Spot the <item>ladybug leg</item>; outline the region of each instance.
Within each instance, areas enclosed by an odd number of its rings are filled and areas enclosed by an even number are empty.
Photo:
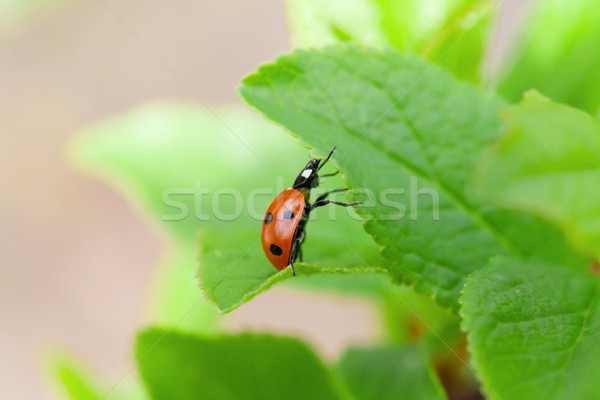
[[[318,197],[314,203],[310,205],[310,210],[329,204],[333,204],[340,205],[345,207],[352,206],[360,204],[362,204],[362,202],[345,203],[329,200],[326,199],[327,196],[332,193],[348,191],[347,190],[346,188],[343,189],[338,189],[327,192],[322,195]]]
[[[334,176],[340,173],[338,172],[340,171],[335,171],[337,172],[321,175],[318,177],[321,178]]]
[[[351,206],[362,204],[363,202],[360,201],[351,203],[346,203],[329,200],[323,199],[324,200],[319,200],[312,204],[311,206],[311,210],[316,208],[319,207],[324,206],[328,204],[333,204],[342,206],[346,207]]]
[[[325,199],[329,194],[334,193],[347,191],[346,187],[341,189],[338,189],[329,191],[323,194],[316,199],[315,203],[316,203]]]
[[[301,241],[297,239],[293,239],[292,245],[290,253],[290,264],[293,275],[294,276],[296,275],[295,272],[294,264],[293,264],[299,252],[301,254],[300,246],[301,242]]]

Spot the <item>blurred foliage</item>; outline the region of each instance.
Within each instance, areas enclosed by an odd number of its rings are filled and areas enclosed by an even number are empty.
[[[338,369],[350,392],[356,400],[393,400],[397,399],[410,400],[445,400],[447,396],[443,389],[434,372],[427,364],[424,358],[416,348],[391,346],[370,349],[360,348],[349,348],[339,362]]]
[[[402,51],[419,54],[434,62],[444,66],[462,80],[478,81],[485,47],[489,38],[494,15],[498,3],[490,0],[409,0],[405,1],[387,0],[346,0],[342,1],[310,0],[286,0],[287,12],[293,44],[299,47],[319,47],[350,41],[364,45],[377,46],[393,46]]]
[[[518,101],[525,91],[534,88],[554,100],[574,106],[596,115],[600,110],[600,2],[593,0],[536,0],[523,29],[522,35],[516,41],[515,48],[506,61],[498,79],[498,91],[512,102]]]
[[[265,335],[244,334],[237,336],[215,336],[207,337],[193,336],[174,331],[152,329],[141,333],[138,337],[136,356],[139,361],[141,373],[153,399],[159,400],[210,399],[228,400],[251,399],[277,400],[282,399],[313,399],[332,400],[344,398],[332,378],[331,373],[307,346],[295,339]]]
[[[116,187],[136,204],[145,211],[143,217],[167,233],[170,242],[168,255],[158,271],[149,314],[150,322],[167,325],[178,323],[195,330],[210,331],[216,328],[218,312],[202,298],[195,281],[196,269],[196,251],[194,241],[199,223],[195,216],[196,200],[200,202],[196,208],[203,211],[211,208],[210,198],[197,193],[196,181],[208,186],[219,185],[219,178],[212,173],[200,174],[202,162],[210,163],[218,157],[214,149],[208,149],[202,142],[209,137],[217,148],[221,142],[223,147],[227,146],[220,123],[195,106],[156,103],[144,106],[129,113],[100,123],[85,129],[70,146],[70,155],[77,168],[98,176]],[[162,196],[170,190],[174,191],[173,198],[188,210],[187,215],[183,216],[180,210],[166,204]],[[249,161],[240,155],[233,163]],[[221,170],[222,174],[236,175],[234,171]],[[231,152],[243,150],[231,145]],[[197,132],[205,132],[204,140]],[[185,314],[185,320],[179,320]]]
[[[387,39],[380,22],[381,18],[380,11],[373,0],[335,0],[331,1],[317,0],[286,0],[286,9],[292,42],[295,46],[306,47],[325,46],[342,42],[353,41],[366,45],[382,45],[386,43]]]
[[[136,372],[126,380],[123,384],[112,387],[106,382],[99,382],[94,373],[90,372],[83,364],[75,360],[70,356],[60,353],[55,353],[48,357],[46,361],[46,369],[50,377],[56,384],[58,391],[64,394],[66,397],[77,400],[100,400],[110,395],[110,400],[144,400],[148,398]]]
[[[507,133],[498,144],[489,151],[483,159],[480,174],[480,193],[490,202],[524,210],[530,213],[542,216],[560,225],[574,245],[590,257],[600,257],[600,130],[600,121],[585,112],[554,102],[533,91],[528,93],[523,101],[504,110],[502,114],[507,124]]]
[[[383,304],[385,320],[390,341],[398,344],[409,345],[419,345],[424,353],[431,359],[446,354],[450,349],[446,346],[451,345],[462,338],[458,327],[460,320],[457,315],[437,304],[433,298],[423,296],[412,288],[407,286],[399,286],[395,285],[385,294]]]
[[[2,0],[0,3],[0,37],[16,33],[22,31],[27,24],[33,19],[59,6],[67,0]]]
[[[247,111],[234,108],[220,108],[216,110],[217,117],[202,106],[182,103],[155,103],[143,106],[123,115],[102,122],[84,130],[72,144],[71,153],[80,166],[110,182],[141,206],[152,223],[169,233],[173,239],[192,243],[200,227],[228,225],[218,217],[219,211],[225,218],[235,213],[235,204],[227,194],[215,198],[214,194],[219,190],[237,190],[246,197],[251,190],[274,187],[284,174],[297,171],[296,164],[304,164],[306,153],[293,147],[293,139],[281,134],[281,130],[257,118]],[[239,218],[242,223],[252,222],[251,212],[262,214],[263,206],[270,201],[270,193],[256,192],[256,202],[251,209],[243,209]],[[264,174],[265,163],[270,161],[269,167],[275,174]],[[250,176],[258,181],[247,181]]]
[[[198,289],[198,282],[193,278],[195,274],[195,266],[197,262],[197,250],[193,243],[187,243],[182,241],[171,244],[164,259],[160,264],[152,286],[150,290],[150,295],[148,308],[148,323],[161,326],[171,326],[176,324],[178,328],[196,332],[209,333],[218,332],[222,330],[223,321],[219,314]]]

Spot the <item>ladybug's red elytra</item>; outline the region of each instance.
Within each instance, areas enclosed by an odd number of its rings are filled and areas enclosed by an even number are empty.
[[[346,207],[360,204],[363,202],[345,203],[326,199],[329,194],[344,191],[348,189],[340,189],[329,191],[318,197],[314,203],[309,203],[310,190],[316,187],[319,182],[318,173],[329,160],[336,149],[335,146],[324,161],[320,159],[313,159],[307,163],[296,179],[292,188],[285,190],[276,197],[266,211],[262,226],[261,240],[263,249],[268,259],[276,269],[282,270],[290,264],[294,277],[295,275],[294,263],[298,257],[302,260],[301,245],[305,237],[305,227],[310,212],[316,208],[329,204],[334,204]],[[336,173],[322,175],[322,177],[335,175]]]

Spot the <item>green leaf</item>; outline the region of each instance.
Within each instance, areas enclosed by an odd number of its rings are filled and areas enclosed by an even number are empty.
[[[241,399],[325,399],[329,400],[341,398],[331,373],[311,350],[303,343],[295,339],[264,335],[244,334],[237,336],[193,336],[174,331],[152,329],[141,333],[138,337],[136,352],[141,374],[153,399],[157,400],[166,399],[171,400],[197,398],[202,399],[236,400]]]
[[[530,92],[522,102],[505,110],[502,114],[507,124],[507,134],[484,158],[479,178],[481,194],[488,200],[497,204],[539,215],[554,221],[564,230],[575,245],[590,256],[600,256],[600,161],[600,122],[595,118],[574,108],[555,103],[535,92]]]
[[[495,9],[498,4],[494,1],[455,0],[442,2],[435,0],[409,0],[405,1],[387,0],[347,0],[343,1],[305,0],[286,0],[286,6],[293,44],[299,47],[319,47],[351,41],[362,45],[381,46],[391,45],[400,50],[424,55],[431,61],[445,66],[461,79],[477,81],[484,48],[488,39]]]
[[[599,283],[597,278],[585,273],[546,263],[500,258],[492,261],[488,267],[476,272],[466,286],[462,299],[463,327],[468,333],[470,351],[489,399],[518,399],[523,400],[554,399],[559,400],[582,399],[595,399],[600,391],[596,372],[600,366],[600,317],[598,303]]]
[[[60,398],[68,398],[74,400],[99,400],[107,397],[107,393],[110,393],[110,399],[117,400],[140,400],[148,398],[139,384],[138,378],[135,373],[126,380],[113,387],[107,382],[101,380],[80,363],[74,360],[71,356],[61,353],[52,355],[46,362],[45,368],[48,373],[50,378],[60,393],[64,395]]]
[[[457,298],[468,274],[485,265],[491,256],[505,254],[563,260],[565,264],[581,267],[585,262],[565,245],[563,237],[557,229],[538,219],[514,212],[495,209],[480,203],[467,191],[470,174],[480,154],[496,137],[501,128],[501,122],[497,116],[499,102],[472,85],[458,81],[442,69],[420,60],[389,50],[380,51],[349,46],[306,51],[299,50],[260,68],[258,72],[245,78],[240,91],[243,98],[267,117],[299,137],[304,145],[318,149],[315,155],[322,156],[333,146],[339,147],[332,161],[344,172],[343,178],[352,190],[351,199],[366,201],[358,212],[369,220],[365,228],[383,248],[383,255],[393,262],[389,273],[396,281],[414,284],[419,291],[434,295],[441,304],[458,308]]]
[[[394,346],[369,349],[352,348],[347,351],[339,362],[338,369],[348,389],[356,400],[390,400],[394,399],[413,400],[425,400],[448,399],[432,368],[427,366],[423,357],[416,348]]]
[[[556,101],[563,102],[587,111],[595,115],[600,109],[600,23],[600,2],[593,0],[538,0],[530,12],[523,34],[516,42],[518,44],[500,72],[498,91],[513,102],[519,101],[525,91],[534,88]]]
[[[260,244],[259,232],[255,229],[246,229],[238,227],[230,232],[202,231],[199,240],[201,248],[199,273],[201,284],[207,296],[211,300],[224,312],[231,311],[260,293],[280,282],[292,278],[291,268],[278,271],[267,261]],[[295,263],[296,275],[290,282],[296,285],[310,286],[310,279],[321,274],[354,275],[364,274],[360,282],[354,281],[355,293],[370,293],[374,290],[385,291],[386,287],[374,286],[370,281],[373,273],[385,273],[384,269],[363,264],[353,253],[336,248],[337,243],[324,235],[316,238],[312,235],[303,246],[311,254],[304,259],[322,261],[324,267],[305,263]],[[344,243],[356,242],[357,236],[351,236],[345,239]],[[369,240],[361,237],[359,241]],[[342,286],[349,283],[342,281]]]

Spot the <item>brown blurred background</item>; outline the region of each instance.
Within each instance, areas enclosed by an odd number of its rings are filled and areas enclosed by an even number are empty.
[[[116,191],[104,183],[72,171],[65,159],[65,144],[81,127],[149,100],[172,99],[198,101],[171,70],[208,103],[217,105],[239,103],[234,90],[240,78],[261,64],[290,49],[283,3],[277,0],[179,0],[172,2],[145,2],[138,0],[69,0],[50,6],[19,25],[0,30],[0,220],[0,380],[3,399],[30,399],[51,398],[52,392],[43,378],[41,363],[48,349],[57,345],[71,350],[107,378],[115,380],[130,367],[133,332],[143,324],[149,289],[165,246],[164,238],[139,218],[139,213]],[[276,289],[260,296],[229,317],[228,325],[235,329],[251,328],[300,333],[327,356],[332,357],[349,342],[363,342],[379,335],[368,303],[302,294]],[[492,42],[487,66],[493,69],[525,11],[525,2],[513,0],[502,3],[498,33]],[[339,321],[337,332],[325,331],[318,324],[334,314]]]

